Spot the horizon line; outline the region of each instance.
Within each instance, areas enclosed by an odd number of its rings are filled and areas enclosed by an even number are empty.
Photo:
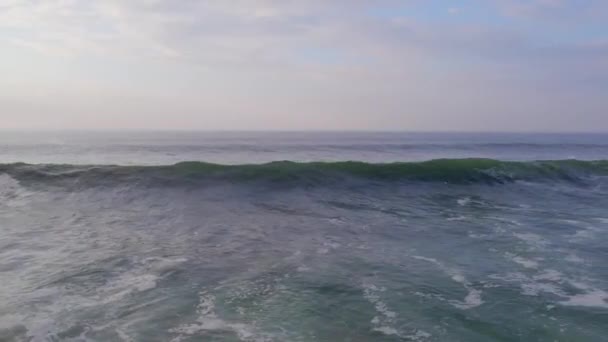
[[[371,130],[361,129],[258,129],[162,129],[140,128],[98,128],[94,129],[90,128],[37,128],[33,129],[19,128],[0,128],[0,133],[417,133],[415,134],[424,133],[481,134],[608,134],[608,130],[574,130],[570,131],[552,130],[545,131],[529,130],[442,130],[383,130],[375,129]]]

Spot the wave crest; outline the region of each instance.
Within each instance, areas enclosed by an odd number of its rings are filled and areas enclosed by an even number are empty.
[[[166,166],[67,165],[51,164],[0,164],[0,173],[7,174],[22,183],[39,183],[68,181],[83,184],[109,185],[119,182],[151,182],[157,184],[171,184],[201,180],[257,181],[323,183],[355,178],[378,181],[416,181],[454,183],[477,183],[500,184],[518,181],[558,181],[579,183],[583,184],[595,178],[608,175],[608,160],[596,161],[565,160],[524,162],[504,161],[488,159],[439,159],[421,162],[370,163],[354,161],[332,162],[303,162],[279,161],[263,164],[224,165],[202,162],[183,162]]]

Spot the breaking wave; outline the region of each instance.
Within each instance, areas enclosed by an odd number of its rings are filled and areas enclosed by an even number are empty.
[[[233,182],[262,180],[277,182],[332,183],[339,180],[356,178],[377,181],[416,181],[454,183],[475,183],[500,184],[518,181],[551,182],[567,182],[585,184],[603,176],[608,176],[608,160],[589,161],[567,160],[520,162],[485,159],[438,159],[422,162],[369,163],[354,161],[332,162],[303,162],[279,161],[262,164],[225,165],[202,162],[183,162],[166,166],[73,165],[16,163],[10,164],[0,164],[0,173],[7,174],[21,183],[37,183],[70,181],[88,185],[106,185],[123,182],[149,182],[157,184],[176,184],[201,180],[224,180]]]

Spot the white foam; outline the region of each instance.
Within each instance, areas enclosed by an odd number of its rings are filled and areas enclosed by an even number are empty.
[[[499,225],[495,225],[492,229],[495,233],[500,234],[504,234],[508,231],[506,229]]]
[[[576,263],[585,263],[585,260],[574,254],[569,254],[564,260],[569,262]]]
[[[342,245],[336,242],[328,241],[324,241],[322,247],[318,248],[317,253],[320,254],[327,254],[331,251],[340,247]]]
[[[134,291],[141,292],[153,289],[157,286],[157,281],[159,277],[155,275],[147,274],[148,275],[144,275],[137,277],[133,278],[130,280],[131,286],[132,287]]]
[[[520,256],[510,256],[510,259],[516,263],[521,265],[526,268],[532,269],[536,269],[540,265],[536,261],[524,258]]]
[[[445,219],[448,221],[460,221],[467,220],[467,217],[465,216],[454,216],[456,217],[451,217]]]
[[[575,295],[568,298],[568,300],[560,302],[560,304],[568,306],[598,307],[599,308],[608,308],[608,293],[602,290],[594,290],[589,292],[582,294]]]
[[[464,198],[459,198],[457,201],[458,205],[463,206],[465,206],[472,202],[470,197],[462,197]]]
[[[486,235],[481,234],[477,234],[471,231],[468,232],[468,237],[475,239],[480,239],[485,237]]]
[[[412,258],[419,260],[421,260],[433,263],[437,265],[442,267],[444,265],[437,260],[433,258],[430,258],[422,256],[412,256]]]
[[[560,272],[555,270],[549,269],[533,277],[533,279],[538,280],[543,280],[555,282],[561,282],[563,279],[563,274]]]
[[[158,276],[151,274],[142,274],[144,275],[134,276],[132,275],[124,276],[105,287],[97,290],[98,296],[104,298],[102,303],[111,303],[120,300],[129,295],[136,293],[154,289],[157,285]]]
[[[26,329],[24,330],[28,330],[22,325],[24,318],[23,316],[12,313],[13,314],[6,314],[0,315],[0,330],[11,330],[16,329],[21,330]]]
[[[534,260],[528,259],[518,255],[516,255],[508,252],[504,254],[505,256],[506,257],[515,263],[521,265],[526,268],[529,268],[534,269],[538,268],[538,262]]]
[[[400,335],[399,331],[394,328],[386,326],[378,326],[380,327],[375,327],[372,329],[373,331],[380,332],[386,335],[394,335],[398,336]]]
[[[332,249],[336,249],[342,246],[340,245],[342,244],[335,242],[324,242],[324,246],[326,246]]]
[[[135,340],[129,336],[126,332],[119,328],[115,329],[115,330],[119,338],[124,342],[134,342]]]
[[[418,330],[417,332],[412,335],[411,335],[407,337],[415,341],[418,341],[422,339],[427,339],[433,336],[429,333],[421,330]]]
[[[548,293],[563,297],[565,294],[558,284],[548,282],[549,279],[540,279],[536,280],[518,272],[514,273],[510,273],[503,275],[493,275],[489,278],[501,280],[508,282],[518,283],[522,290],[522,294],[528,296],[537,296],[541,293]],[[540,278],[555,278],[556,275],[551,272],[544,275],[541,272]]]
[[[413,294],[420,297],[432,299],[433,298],[437,298],[442,299],[441,296],[437,295],[430,294],[426,293],[422,293],[422,292],[417,291],[413,293]]]
[[[435,259],[422,256],[412,256],[414,259],[426,261],[432,263],[436,265],[454,281],[462,285],[468,292],[466,296],[462,301],[454,300],[449,301],[452,305],[460,309],[466,310],[482,305],[484,302],[481,297],[482,291],[474,288],[467,280],[465,276],[463,275],[457,270],[446,266],[442,263]]]
[[[433,336],[429,333],[421,330],[417,330],[414,334],[406,335],[401,333],[397,330],[391,327],[385,326],[379,326],[381,327],[376,327],[371,330],[379,332],[385,335],[390,336],[396,336],[402,339],[413,341],[423,341],[428,339]]]
[[[483,288],[497,288],[501,286],[498,284],[482,281],[484,282],[480,282],[483,284]]]
[[[328,219],[328,220],[331,224],[338,225],[344,225],[346,223],[343,219],[339,218],[330,218],[332,219]]]
[[[501,217],[493,216],[489,216],[486,218],[490,219],[515,226],[522,226],[524,225],[520,222],[516,220]]]
[[[307,272],[311,270],[311,268],[303,265],[301,267],[300,265],[297,269],[298,272]]]
[[[21,206],[26,204],[28,200],[33,193],[27,190],[20,185],[18,181],[6,174],[0,174],[0,205],[5,205],[12,208]]]
[[[181,258],[164,258],[156,257],[142,260],[137,267],[122,274],[112,280],[105,286],[97,289],[98,295],[103,298],[103,303],[108,303],[119,300],[128,295],[151,290],[157,287],[157,282],[163,278],[163,273],[173,269],[178,265],[188,260]]]
[[[392,311],[385,302],[381,300],[380,293],[387,291],[384,287],[379,287],[373,284],[363,284],[364,298],[368,300],[374,307],[378,315],[374,316],[370,322],[372,325],[372,331],[378,332],[388,336],[396,336],[402,339],[417,341],[422,341],[431,337],[429,333],[419,330],[412,334],[408,335],[399,330],[394,327],[396,320],[398,316],[396,312]]]
[[[541,293],[547,293],[552,294],[563,297],[565,294],[560,287],[554,284],[548,283],[531,282],[521,284],[522,292],[523,295],[532,296],[537,296]]]
[[[595,288],[589,284],[567,278],[559,271],[548,269],[536,275],[531,278],[521,273],[511,273],[502,276],[494,275],[491,278],[520,283],[523,295],[532,296],[537,296],[541,293],[546,293],[567,299],[557,303],[566,306],[578,306],[589,307],[608,308],[608,292]],[[560,285],[567,283],[584,292],[583,293],[572,295],[567,294]],[[552,304],[546,307],[549,311],[555,307]]]
[[[464,287],[469,291],[467,295],[463,301],[450,301],[451,304],[457,308],[464,310],[466,310],[482,305],[484,302],[481,297],[482,291],[473,288],[468,285]]]
[[[22,322],[27,322],[28,335],[35,341],[47,340],[46,336],[53,332],[60,331],[65,327],[56,327],[53,317],[60,317],[67,312],[77,312],[91,308],[98,308],[103,305],[115,302],[137,293],[154,289],[161,276],[153,272],[160,269],[149,266],[158,264],[156,262],[148,263],[136,262],[134,267],[115,276],[107,278],[107,283],[96,288],[94,292],[85,296],[73,292],[60,285],[49,285],[27,293],[24,302],[36,302],[41,303],[36,312],[28,315]],[[130,341],[127,334],[120,328],[116,330],[116,338],[126,342]],[[79,337],[74,340],[85,341],[89,340],[84,335],[86,331]],[[4,321],[7,318],[3,317],[0,320]]]
[[[533,247],[540,248],[545,247],[548,243],[547,241],[543,239],[540,235],[532,233],[514,233],[513,235],[519,239],[525,242],[529,245]]]
[[[589,290],[593,289],[593,286],[590,285],[582,282],[580,281],[572,280],[568,280],[568,283],[576,288],[580,290]]]
[[[581,226],[579,225],[584,224],[580,221],[571,219],[560,219],[557,221],[559,221],[572,225],[577,226]]]
[[[464,283],[466,282],[465,277],[459,274],[453,274],[451,278],[456,282],[460,283]]]
[[[12,190],[19,187],[19,182],[10,176],[6,174],[0,174],[0,192],[3,192],[8,190]]]
[[[596,232],[598,230],[592,227],[588,227],[585,229],[579,230],[574,233],[570,238],[574,241],[582,240],[586,240],[590,239],[594,237]]]
[[[383,292],[387,290],[382,287],[379,288],[372,284],[367,284],[369,285],[364,285],[364,296],[370,303],[374,304],[376,311],[389,320],[392,321],[397,317],[397,314],[389,309],[386,303],[381,300],[378,292]]]
[[[386,303],[381,300],[379,293],[386,291],[384,287],[379,287],[373,284],[363,284],[363,292],[364,298],[370,302],[374,307],[378,315],[376,316],[370,321],[373,326],[372,330],[375,331],[380,332],[386,335],[392,335],[401,336],[400,332],[392,326],[397,318],[397,313],[390,310]]]
[[[158,273],[161,273],[172,270],[179,265],[188,261],[188,259],[184,258],[172,258],[150,257],[152,258],[147,258],[143,260],[146,265],[146,268]]]
[[[237,336],[239,340],[247,342],[264,342],[270,340],[256,333],[254,328],[250,325],[242,323],[236,323],[228,322],[218,317],[215,311],[216,303],[216,297],[205,292],[201,292],[199,296],[199,303],[197,307],[197,313],[198,317],[194,323],[182,325],[176,328],[170,329],[169,332],[178,334],[178,336],[172,339],[171,342],[178,342],[189,336],[192,336],[204,331],[226,331],[233,332]]]

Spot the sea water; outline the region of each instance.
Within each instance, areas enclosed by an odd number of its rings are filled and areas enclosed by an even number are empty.
[[[608,161],[608,135],[588,134],[257,132],[1,132],[0,143],[0,341],[606,341],[608,337]]]

